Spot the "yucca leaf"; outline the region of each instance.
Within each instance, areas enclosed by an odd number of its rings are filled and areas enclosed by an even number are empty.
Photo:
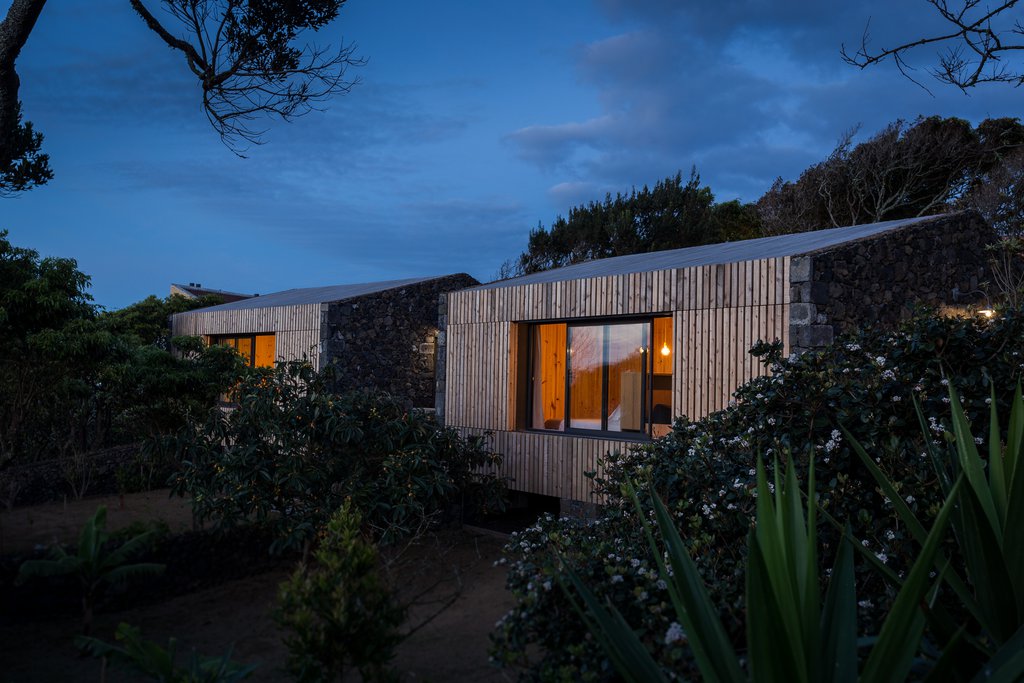
[[[962,553],[975,593],[981,614],[980,624],[1000,643],[1011,635],[1019,623],[1016,600],[1012,599],[1015,590],[1013,577],[1008,571],[996,532],[989,525],[973,488],[965,487],[961,495],[958,536]]]
[[[777,626],[784,618],[781,600],[791,596],[778,596],[771,580],[760,541],[755,532],[751,531],[748,538],[748,560],[746,581],[747,631],[748,652],[752,680],[758,683],[773,683],[778,681],[809,682],[806,662],[791,635]]]
[[[1024,585],[1018,580],[1024,576],[1024,535],[1021,531],[1024,527],[1024,468],[1021,464],[1020,460],[1024,451],[1024,399],[1021,392],[1021,385],[1018,383],[1013,400],[1007,433],[1007,439],[1003,456],[1008,484],[1008,498],[1003,539],[1003,550],[1006,566],[1010,576],[1019,578],[1014,585],[1016,602],[1018,613],[1024,616]]]
[[[973,661],[965,654],[966,642],[964,638],[966,626],[962,625],[953,632],[942,649],[939,657],[932,668],[924,679],[925,683],[944,683],[948,681],[965,680],[964,675],[969,676],[973,671]],[[972,668],[966,672],[958,670],[964,664]]]
[[[964,481],[962,475],[957,480],[937,516],[917,559],[914,563],[886,618],[862,672],[862,679],[873,683],[898,682],[905,680],[922,635],[926,618],[919,604],[928,591],[929,574],[932,569],[939,545],[944,535]]]
[[[892,505],[898,516],[916,541],[922,545],[926,542],[928,533],[886,474],[881,470],[859,442],[844,426],[840,425],[846,439],[874,479],[885,496]],[[956,571],[947,576],[947,582],[973,616],[980,619],[980,609],[973,594]],[[855,547],[890,580],[892,585],[900,585],[896,575],[878,559],[873,553],[854,541]],[[937,554],[936,567],[948,566],[948,561],[941,548]],[[924,424],[923,415],[918,406],[918,413],[923,429],[928,429]],[[936,471],[941,480],[946,470]],[[832,523],[838,528],[843,528],[833,518]],[[951,487],[944,493],[948,497],[951,491]],[[925,442],[929,441],[925,432]],[[934,461],[939,461],[936,453]]]
[[[807,660],[804,645],[803,613],[799,603],[800,589],[787,539],[786,506],[777,466],[775,474],[775,502],[768,486],[763,462],[758,457],[757,466],[756,536],[764,564],[766,577],[777,600],[779,612],[779,622],[774,628],[784,630],[794,658],[803,661]]]
[[[989,448],[988,466],[989,472],[989,486],[999,519],[1005,521],[1007,513],[1007,481],[1004,466],[1004,460],[1001,445],[1001,432],[996,405],[995,384],[991,385],[989,432],[988,444]]]
[[[1019,683],[1024,677],[1024,626],[1022,626],[1002,646],[982,668],[973,679],[973,683]]]
[[[1021,383],[1018,382],[1012,402],[1007,434],[1006,447],[1004,454],[1004,467],[1007,484],[1012,484],[1018,475],[1017,468],[1024,446],[1024,399],[1022,395]]]
[[[627,482],[626,489],[642,522],[651,550],[657,561],[663,577],[667,582],[670,596],[686,633],[698,667],[706,681],[727,683],[745,680],[734,649],[720,621],[718,613],[706,590],[699,572],[693,563],[671,516],[658,496],[652,492],[651,499],[656,519],[672,569],[672,577],[668,576],[666,566],[632,482]]]
[[[954,386],[950,384],[948,388],[952,414],[953,431],[959,462],[970,488],[974,490],[977,500],[997,538],[1002,539],[1002,521],[997,513],[995,504],[985,476],[984,465],[978,453],[967,418],[960,403],[959,396]]]
[[[847,533],[839,540],[837,553],[826,593],[820,624],[822,649],[820,664],[820,680],[836,683],[855,683],[857,679],[858,660],[857,655],[857,624],[855,579],[852,546]]]
[[[589,626],[590,632],[596,637],[611,660],[620,676],[630,683],[652,683],[665,680],[662,670],[637,635],[614,606],[610,604],[604,605],[583,582],[574,570],[563,564],[566,574],[585,605],[585,610],[578,605],[564,585],[563,589],[570,598],[574,608]]]

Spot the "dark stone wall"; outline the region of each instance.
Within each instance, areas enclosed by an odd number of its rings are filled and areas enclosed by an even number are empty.
[[[322,365],[334,364],[337,370],[337,390],[342,391],[364,388],[380,389],[408,402],[412,407],[433,408],[435,397],[435,368],[437,360],[438,316],[437,301],[443,293],[477,285],[478,281],[466,274],[456,274],[404,287],[324,305],[322,309],[321,341]]]
[[[975,212],[964,212],[943,216],[893,232],[792,258],[790,271],[791,299],[790,347],[796,353],[826,346],[840,333],[865,325],[893,326],[911,315],[911,305],[921,303],[936,306],[953,303],[953,288],[965,293],[978,290],[989,276],[985,246],[997,240],[993,229]],[[970,301],[985,300],[980,294],[974,294]]]

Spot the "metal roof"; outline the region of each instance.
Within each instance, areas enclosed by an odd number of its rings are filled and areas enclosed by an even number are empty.
[[[365,283],[291,289],[215,306],[199,309],[183,314],[204,313],[215,311],[246,310],[251,309],[335,302],[437,279],[444,276],[423,277]]]
[[[599,259],[478,286],[470,289],[487,289],[643,272],[684,268],[805,254],[860,239],[949,216],[930,216],[760,238]]]

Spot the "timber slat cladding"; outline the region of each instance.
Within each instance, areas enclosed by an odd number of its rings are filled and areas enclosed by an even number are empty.
[[[638,442],[541,432],[515,431],[517,396],[529,388],[516,386],[523,349],[519,349],[514,324],[550,320],[572,320],[621,316],[671,315],[674,345],[672,397],[674,414],[697,419],[726,407],[735,388],[767,370],[747,352],[759,340],[782,340],[785,354],[789,348],[789,257],[697,267],[462,291],[448,294],[446,389],[446,424],[469,434],[490,433],[491,447],[505,456],[501,474],[513,478],[510,489],[585,501],[592,500],[589,481],[582,472],[597,469],[599,457],[611,451],[627,449]]]
[[[171,336],[209,336],[237,334],[274,333],[277,358],[286,360],[306,358],[318,368],[320,338],[321,304],[306,304],[301,305],[214,311],[201,310],[172,316]]]

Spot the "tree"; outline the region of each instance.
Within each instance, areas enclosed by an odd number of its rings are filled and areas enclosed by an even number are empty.
[[[172,297],[165,303],[153,297],[122,311],[99,314],[87,290],[90,280],[71,258],[41,258],[37,251],[13,246],[0,230],[0,419],[0,467],[31,460],[59,457],[71,460],[95,449],[138,441],[162,432],[177,430],[188,416],[211,407],[218,395],[237,381],[243,370],[239,355],[223,346],[204,347],[198,338],[173,339],[180,353],[169,354],[160,325],[175,308],[191,306]]]
[[[769,235],[921,216],[943,212],[961,205],[971,192],[981,193],[985,178],[1009,162],[1024,143],[1024,128],[1017,119],[992,119],[984,121],[975,128],[962,119],[934,117],[916,119],[911,125],[898,119],[865,141],[853,145],[856,129],[845,133],[827,159],[806,169],[795,182],[784,182],[780,177],[757,203],[763,231]]]
[[[30,34],[46,0],[13,0],[5,19],[0,24],[0,196],[25,190],[37,185],[44,184],[53,177],[48,164],[48,156],[40,153],[43,136],[34,131],[31,123],[23,123],[18,96],[20,80],[15,69],[15,63]]]
[[[965,90],[983,83],[1007,83],[1018,86],[1024,83],[1024,72],[1005,60],[1024,48],[1024,28],[1015,11],[1018,0],[1004,0],[992,6],[977,0],[963,0],[959,2],[944,0],[927,0],[935,12],[948,26],[948,30],[911,40],[891,48],[885,48],[875,51],[869,48],[870,37],[868,27],[864,30],[860,46],[852,55],[844,45],[841,50],[842,58],[849,64],[863,69],[891,58],[903,75],[920,86],[925,87],[908,72],[914,69],[907,60],[909,55],[926,46],[940,46],[945,50],[939,53],[937,65],[928,70],[938,81]]]
[[[634,188],[629,195],[606,196],[603,202],[594,202],[571,209],[567,219],[559,216],[548,230],[540,225],[530,233],[528,247],[515,261],[504,265],[501,274],[507,276],[526,274],[600,258],[684,247],[756,236],[757,215],[753,210],[736,201],[716,205],[711,188],[701,185],[699,173],[693,169],[687,182],[683,183],[681,173],[658,182],[652,190],[645,186],[639,191]]]
[[[153,345],[166,350],[170,343],[168,319],[171,315],[223,303],[223,299],[215,295],[206,295],[196,298],[189,298],[176,293],[162,299],[152,295],[145,299],[118,310],[102,312],[98,320],[104,328],[114,333],[124,335],[133,334],[142,344]]]
[[[364,64],[351,44],[334,49],[307,44],[298,47],[297,42],[306,31],[316,32],[336,18],[344,0],[160,0],[168,18],[159,21],[142,0],[129,0],[132,9],[164,44],[181,55],[201,88],[203,109],[213,129],[233,152],[242,155],[248,145],[261,143],[264,130],[255,122],[263,116],[277,116],[287,121],[311,111],[317,103],[337,94],[347,93],[357,82],[346,78],[347,68]],[[21,120],[18,93],[21,84],[14,66],[47,0],[14,0],[0,28],[0,192],[13,193],[44,183],[52,177],[46,155],[40,153],[42,136]]]

